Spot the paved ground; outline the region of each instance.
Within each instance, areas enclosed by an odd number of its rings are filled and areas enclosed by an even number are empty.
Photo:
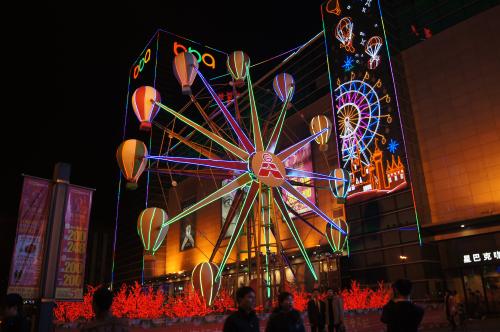
[[[491,332],[495,331],[496,332],[500,332],[500,317],[496,318],[491,318],[483,320],[467,320],[465,326],[461,327],[458,327],[456,331],[465,332]],[[431,332],[440,332],[451,331],[450,326],[445,328],[441,328],[425,329],[420,331]]]

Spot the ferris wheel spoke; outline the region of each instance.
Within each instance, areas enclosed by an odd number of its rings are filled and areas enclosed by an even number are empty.
[[[254,140],[256,151],[264,151],[264,145],[259,121],[258,116],[254,93],[249,69],[249,65],[247,65],[247,71],[248,91],[250,107],[251,115],[252,130],[253,132]]]
[[[213,250],[209,261],[212,262],[216,254],[220,247],[220,245],[225,237],[228,230],[230,226],[233,221],[242,200],[244,193],[242,190],[238,190],[234,197],[233,201],[227,214],[226,218],[219,234],[219,236]]]
[[[300,237],[300,235],[289,215],[286,205],[283,199],[282,195],[277,188],[273,188],[273,195],[274,201],[280,212],[283,220],[284,220],[298,247],[303,256],[304,260],[305,260],[308,267],[315,280],[318,279],[314,270],[314,268],[310,260],[306,249]]]
[[[240,171],[247,171],[247,162],[238,161],[218,160],[198,158],[177,157],[167,156],[148,156],[145,158],[155,160],[172,162],[191,165],[204,166],[221,169],[227,170]]]
[[[228,194],[246,185],[252,181],[251,175],[248,173],[244,173],[229,183],[214,192],[185,210],[176,216],[166,221],[163,226],[169,225],[195,212],[203,207]]]
[[[304,178],[309,178],[321,180],[336,181],[347,181],[343,179],[331,176],[324,174],[312,172],[296,169],[290,168],[286,168],[287,173],[286,175],[287,177]]]
[[[249,213],[252,208],[257,196],[259,192],[259,186],[258,182],[252,182],[247,195],[246,196],[236,222],[235,229],[234,233],[232,234],[223,256],[222,260],[219,266],[219,270],[215,278],[215,282],[219,280],[226,264],[228,258],[236,242],[239,237]]]
[[[225,149],[233,154],[239,158],[243,160],[247,160],[249,156],[247,152],[236,146],[214,133],[201,126],[188,118],[164,105],[158,102],[154,103],[161,108],[174,116],[178,119],[197,130],[199,132],[223,147]]]
[[[343,234],[346,234],[346,231],[344,230],[332,220],[320,209],[316,205],[311,202],[305,197],[286,180],[281,187],[290,194],[302,203],[308,207],[317,215],[329,223]]]
[[[331,129],[328,127],[311,136],[293,145],[282,151],[276,155],[282,160],[280,161],[284,161],[291,156],[299,151],[307,145],[307,144],[326,131]]]
[[[231,114],[220,98],[199,70],[195,67],[196,70],[203,83],[209,92],[212,97],[215,101],[233,130],[237,136],[239,141],[248,153],[253,153],[255,150],[255,148],[250,140],[243,131],[237,122]]]
[[[279,117],[271,135],[266,151],[273,153],[275,152],[278,141],[281,133],[285,118],[286,114],[286,112],[290,99],[291,94],[292,95],[293,91],[293,87],[291,87],[288,92],[285,100],[282,106],[282,108]]]

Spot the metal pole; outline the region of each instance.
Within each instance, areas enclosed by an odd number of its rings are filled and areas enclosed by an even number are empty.
[[[71,165],[64,163],[56,163],[53,175],[53,187],[44,250],[44,261],[42,266],[41,291],[41,302],[40,306],[38,332],[48,332],[53,330],[53,310],[55,303],[55,287],[61,237],[63,232],[67,193],[71,169]]]

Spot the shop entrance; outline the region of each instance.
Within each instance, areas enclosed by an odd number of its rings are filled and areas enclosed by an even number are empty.
[[[446,281],[448,289],[457,291],[458,301],[464,303],[469,316],[473,318],[480,318],[484,315],[492,313],[500,313],[500,265],[486,265],[481,266],[453,269],[446,271]]]

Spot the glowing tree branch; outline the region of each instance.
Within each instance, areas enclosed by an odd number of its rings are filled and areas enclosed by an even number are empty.
[[[256,151],[264,151],[264,146],[260,125],[258,117],[257,108],[255,102],[255,98],[254,94],[253,87],[249,71],[249,66],[247,66],[247,70],[248,90],[249,99],[251,115],[252,128],[253,132]]]
[[[306,146],[306,145],[327,130],[329,130],[329,128],[324,128],[324,129],[317,133],[293,145],[282,151],[277,155],[280,159],[283,162],[292,155],[296,153]]]
[[[213,89],[198,69],[196,69],[199,76],[205,86],[215,101],[233,130],[237,136],[239,141],[248,153],[252,153],[256,150],[252,143],[243,131],[231,114],[220,98]]]
[[[282,196],[277,188],[273,188],[273,197],[276,204],[281,214],[283,219],[288,227],[297,245],[303,256],[305,261],[309,268],[311,273],[316,281],[318,280],[312,264],[309,258],[307,251],[293,222],[290,217]]]
[[[286,180],[282,185],[281,187],[298,200],[303,204],[310,208],[313,212],[323,219],[329,223],[340,232],[343,234],[346,234],[346,231],[344,230],[332,220],[324,213],[314,204],[312,203],[304,196],[289,183]]]
[[[259,191],[259,186],[258,182],[252,182],[247,195],[244,201],[239,215],[235,226],[235,230],[231,237],[224,253],[223,258],[220,264],[219,270],[215,278],[215,281],[218,281],[223,271],[226,264],[228,258],[236,242],[239,237],[249,213],[252,208]]]
[[[240,176],[195,204],[185,210],[176,216],[168,220],[164,225],[169,225],[185,217],[218,199],[248,184],[252,179],[249,173],[245,173]]]
[[[308,178],[312,178],[320,180],[335,181],[345,181],[346,183],[346,180],[328,175],[319,173],[312,172],[296,169],[290,168],[286,168],[287,173],[286,175],[287,177]]]
[[[145,158],[150,159],[172,162],[177,163],[187,164],[200,166],[204,166],[221,169],[236,171],[246,171],[248,166],[247,162],[235,161],[219,160],[196,158],[177,157],[167,156],[148,156]]]
[[[159,107],[168,112],[183,122],[192,127],[207,137],[223,147],[225,149],[233,154],[239,158],[243,160],[248,160],[249,154],[243,150],[227,141],[221,137],[214,133],[210,132],[210,131],[191,120],[181,114],[158,102],[156,103]]]
[[[288,92],[287,95],[286,99],[283,104],[282,107],[281,111],[275,126],[270,138],[266,151],[273,153],[275,152],[276,148],[282,129],[286,115],[286,110],[287,110],[291,95],[293,94],[293,87],[291,87]]]

